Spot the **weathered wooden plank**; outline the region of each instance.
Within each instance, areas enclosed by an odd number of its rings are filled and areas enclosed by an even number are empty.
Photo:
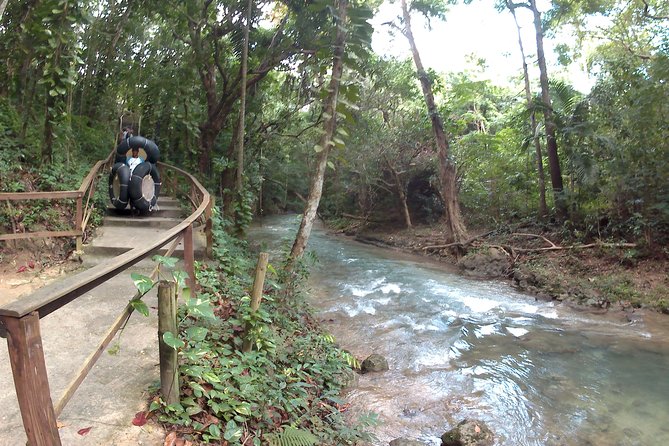
[[[67,231],[47,231],[31,232],[11,234],[0,234],[0,241],[5,240],[12,240],[33,238],[56,237],[64,237],[81,236],[83,231],[77,230],[69,230]]]
[[[213,210],[215,206],[215,198],[211,197],[208,205],[205,211],[205,215],[206,221],[205,225],[206,245],[206,255],[209,260],[213,259]]]
[[[56,419],[51,398],[41,338],[38,313],[34,312],[21,318],[2,317],[8,333],[7,340],[11,365],[21,414],[28,441],[31,446],[61,446]]]
[[[49,200],[66,199],[76,198],[80,196],[81,192],[77,191],[40,191],[38,192],[5,193],[0,193],[0,200],[9,200],[13,201],[41,199]]]
[[[161,394],[163,399],[168,405],[178,403],[179,401],[180,388],[178,368],[178,357],[177,350],[166,344],[162,336],[169,331],[176,338],[178,338],[177,318],[176,285],[174,282],[166,281],[160,281],[158,287],[158,331],[160,370]]]
[[[193,228],[192,224],[185,229],[184,234],[183,243],[184,241],[184,253],[183,251],[185,269],[189,277],[187,281],[190,289],[194,292],[196,291],[196,280],[194,266],[194,251]]]
[[[255,313],[259,309],[263,291],[265,278],[268,264],[269,254],[265,252],[260,252],[256,268],[251,297],[251,311]],[[246,353],[251,351],[253,344],[253,339],[250,338],[249,333],[251,329],[251,325],[248,321],[245,328],[242,351]]]

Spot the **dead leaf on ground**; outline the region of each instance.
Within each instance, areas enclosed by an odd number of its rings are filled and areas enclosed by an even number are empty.
[[[83,428],[77,431],[77,432],[79,435],[84,436],[88,434],[91,431],[92,427],[86,427],[88,428]]]
[[[146,424],[147,422],[147,413],[144,411],[140,411],[142,412],[137,412],[135,416],[132,421],[132,424],[136,426],[142,426]]]
[[[177,438],[176,436],[176,432],[172,431],[166,437],[164,442],[164,446],[176,446],[176,442]]]

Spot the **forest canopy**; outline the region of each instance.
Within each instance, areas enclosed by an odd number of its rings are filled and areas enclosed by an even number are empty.
[[[131,116],[137,131],[157,142],[165,159],[196,172],[211,190],[222,196],[228,217],[244,225],[253,213],[302,211],[318,155],[327,147],[328,154],[319,214],[333,218],[349,215],[396,225],[426,224],[449,219],[447,194],[454,193],[468,228],[534,217],[592,237],[622,236],[656,244],[665,241],[669,228],[669,100],[669,4],[658,0],[618,0],[529,2],[497,1],[498,13],[531,19],[533,39],[518,33],[521,50],[515,85],[494,83],[484,62],[460,72],[443,73],[419,67],[402,36],[424,23],[410,18],[427,17],[432,30],[447,25],[450,2],[433,0],[389,1],[397,17],[384,25],[398,35],[395,45],[406,45],[405,57],[391,57],[371,51],[372,19],[381,1],[349,1],[345,17],[341,15],[341,1],[125,0],[12,0],[0,2],[0,48],[5,69],[0,71],[0,191],[25,191],[19,172],[88,163],[105,157],[115,145],[121,118]],[[585,56],[595,83],[586,95],[545,63],[544,46],[560,54],[564,63]],[[332,89],[334,46],[343,47],[342,66],[333,116],[325,108]],[[444,188],[444,168],[451,168],[454,176],[454,191]],[[439,149],[435,118],[441,121],[447,150]],[[321,142],[326,121],[333,121],[332,135]],[[337,30],[344,29],[344,44],[338,45]],[[43,187],[59,187],[59,180]],[[434,100],[430,106],[426,85]]]

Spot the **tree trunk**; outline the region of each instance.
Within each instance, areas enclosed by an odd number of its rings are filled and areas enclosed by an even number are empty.
[[[1,20],[5,10],[8,3],[8,0],[0,0],[0,20]]]
[[[557,213],[560,219],[567,219],[567,214],[566,204],[563,195],[563,185],[558,154],[558,149],[556,137],[556,125],[553,118],[551,99],[549,90],[548,79],[543,43],[543,32],[540,13],[537,8],[536,4],[536,0],[530,0],[530,5],[534,18],[534,23],[536,34],[538,64],[540,71],[540,80],[542,101],[544,106],[544,116],[547,145],[547,151],[551,180]]]
[[[401,4],[405,26],[403,32],[409,42],[424,96],[436,141],[439,163],[439,174],[441,185],[441,192],[445,210],[445,217],[448,223],[449,235],[455,242],[461,242],[467,238],[467,230],[462,218],[458,198],[456,182],[456,166],[450,156],[450,148],[444,131],[443,124],[435,103],[429,79],[422,64],[412,31],[409,12],[407,7],[406,0],[402,0]]]
[[[407,199],[405,191],[404,184],[402,183],[400,175],[387,158],[384,156],[387,165],[390,171],[393,178],[398,197],[398,202],[400,209],[402,215],[407,229],[412,228],[412,224],[409,210],[407,204]]]
[[[235,182],[235,188],[240,200],[243,186],[244,158],[245,117],[247,68],[248,62],[248,54],[249,34],[252,5],[252,1],[248,0],[246,16],[246,21],[244,29],[244,41],[242,51],[240,73],[241,78],[240,85],[240,99],[238,128],[235,151],[237,164]]]
[[[53,163],[53,137],[54,135],[53,130],[54,108],[56,105],[56,98],[47,93],[44,128],[44,133],[43,135],[44,139],[41,151],[41,165],[48,165]]]
[[[317,157],[316,169],[311,179],[310,189],[302,220],[288,259],[287,269],[291,270],[296,260],[302,257],[305,250],[316,215],[321,197],[328,157],[336,124],[336,109],[341,78],[343,71],[343,58],[345,50],[346,30],[348,0],[338,0],[338,12],[337,31],[334,44],[332,72],[328,92],[328,96],[324,105],[324,132],[320,140],[320,151]]]
[[[532,105],[532,96],[528,71],[528,67],[521,35],[521,31],[515,11],[516,6],[509,0],[507,0],[507,5],[510,10],[517,28],[518,40],[523,65],[524,83],[525,92],[528,111],[530,112],[530,127],[535,148],[538,178],[539,200],[539,210],[538,214],[540,218],[546,217],[548,213],[546,201],[545,184],[545,175],[543,165],[543,160],[542,149],[540,139],[537,133],[537,128],[536,115]]]

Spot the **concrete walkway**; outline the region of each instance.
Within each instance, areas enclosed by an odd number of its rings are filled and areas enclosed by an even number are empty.
[[[156,294],[154,289],[144,299],[151,310],[148,318],[136,312],[132,315],[126,327],[111,345],[119,344],[120,348],[116,354],[103,353],[100,358],[59,417],[60,434],[63,445],[163,445],[163,431],[150,422],[142,427],[133,426],[132,421],[136,413],[147,408],[148,395],[147,390],[151,385],[159,383]],[[41,320],[41,330],[52,400],[55,404],[84,361],[95,349],[105,333],[135,293],[135,287],[129,275],[133,272],[149,275],[155,264],[151,260],[146,259]],[[174,200],[162,198],[159,202],[161,209],[148,217],[135,217],[110,213],[90,244],[84,246],[84,268],[106,260],[149,240],[162,230],[173,226],[181,221],[181,212]],[[15,446],[25,444],[26,438],[16,398],[7,347],[0,347],[0,408],[0,446]],[[195,230],[196,258],[201,258],[203,234]],[[174,255],[181,256],[182,250]]]

